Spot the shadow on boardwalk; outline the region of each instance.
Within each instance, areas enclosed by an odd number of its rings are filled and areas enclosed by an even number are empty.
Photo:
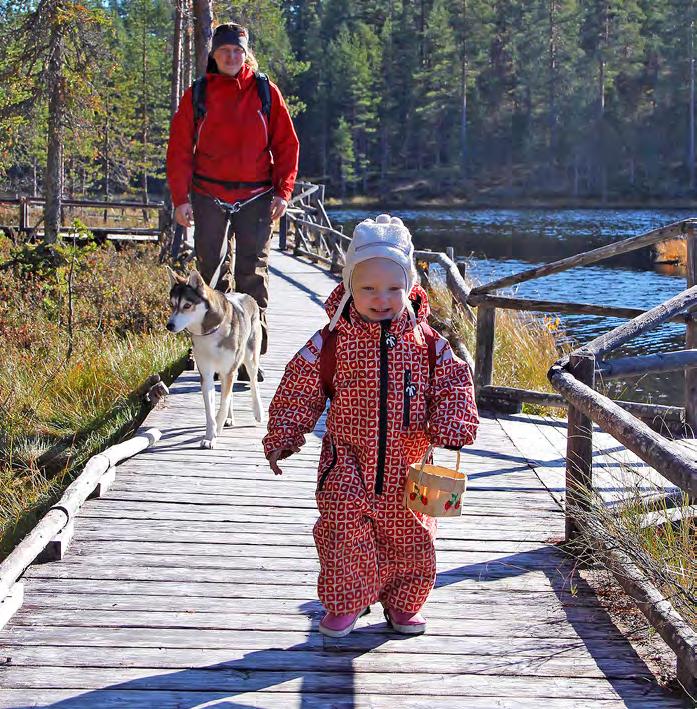
[[[570,639],[564,648],[545,648],[545,639],[529,637],[524,658],[485,654],[468,658],[490,667],[471,671],[448,668],[443,659],[440,669],[424,668],[433,678],[433,684],[422,688],[413,681],[413,664],[407,662],[409,650],[392,646],[388,650],[405,658],[404,667],[392,667],[389,683],[376,688],[364,679],[374,673],[354,668],[354,662],[389,642],[414,643],[437,640],[437,635],[411,639],[391,633],[376,617],[377,605],[368,619],[369,625],[353,632],[349,637],[335,640],[322,637],[315,628],[323,612],[318,600],[299,605],[298,611],[314,620],[306,641],[285,648],[277,647],[254,651],[232,661],[171,671],[165,668],[148,676],[146,667],[141,677],[83,693],[76,697],[30,706],[60,709],[103,709],[119,707],[147,707],[191,709],[273,706],[290,706],[291,698],[284,699],[284,690],[298,694],[301,709],[352,708],[358,704],[371,707],[375,694],[385,695],[376,706],[388,707],[393,696],[396,706],[429,707],[429,696],[452,697],[456,706],[479,707],[496,706],[531,706],[542,702],[555,707],[554,697],[567,702],[564,706],[580,706],[572,702],[593,699],[586,694],[565,695],[562,686],[554,696],[527,693],[523,698],[501,685],[508,679],[533,680],[545,677],[544,666],[551,658],[563,659],[570,652],[568,678],[593,676],[573,673],[573,662],[584,645],[616,694],[616,700],[628,707],[660,707],[670,697],[657,690],[653,675],[603,610],[597,607],[595,595],[576,572],[570,560],[555,546],[544,546],[536,550],[514,554],[492,562],[467,565],[438,574],[435,590],[475,580],[479,583],[524,575],[532,571],[543,570],[566,616],[555,621],[560,624],[569,623],[579,637]],[[458,636],[440,637],[443,654]],[[265,692],[266,702],[255,704],[252,692]],[[529,618],[535,607],[520,604],[521,614]],[[119,672],[118,647],[114,651],[114,672]],[[588,685],[581,682],[580,692],[588,692]],[[395,695],[404,695],[404,701],[396,699]],[[278,685],[289,683],[279,691]]]

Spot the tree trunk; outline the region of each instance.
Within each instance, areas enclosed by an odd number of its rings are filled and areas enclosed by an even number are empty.
[[[62,36],[58,36],[54,41],[54,50],[49,61],[48,82],[50,88],[48,126],[47,155],[45,186],[44,224],[45,233],[44,240],[46,244],[56,243],[59,233],[62,207],[63,185],[63,148],[65,117],[65,96],[64,77],[62,76],[64,47],[64,41]],[[58,34],[60,29],[54,29]]]
[[[557,123],[557,111],[556,102],[558,34],[557,17],[557,0],[550,0],[549,5],[548,64],[549,71],[548,82],[549,89],[548,96],[548,140],[549,162],[550,166],[554,163],[556,155],[557,137],[556,127]]]
[[[695,81],[694,33],[694,0],[690,0],[689,45],[690,91],[689,122],[688,153],[689,184],[690,190],[694,190],[695,186]]]
[[[183,46],[182,13],[182,0],[177,0],[175,4],[175,18],[172,48],[172,69],[171,82],[170,105],[170,111],[172,116],[176,112],[182,92],[182,50]]]
[[[206,70],[207,62],[211,44],[213,15],[213,5],[212,0],[193,0],[194,28],[194,38],[196,73],[197,77],[204,75]]]
[[[193,59],[193,24],[191,5],[190,0],[182,0],[186,3],[187,11],[184,22],[185,27],[182,68],[182,83],[183,87],[187,87],[191,85],[192,81],[193,71],[192,63]]]
[[[599,146],[598,157],[600,164],[601,199],[603,203],[607,202],[607,171],[606,148],[607,147],[605,118],[606,64],[604,54],[609,44],[609,9],[606,2],[603,5],[603,35],[601,43],[599,61],[599,128],[598,135],[600,147]]]
[[[143,22],[142,53],[142,161],[142,199],[144,204],[148,204],[148,147],[149,133],[148,81],[147,72],[148,68],[147,41],[147,22]],[[147,222],[148,215],[147,210],[143,210],[143,221]]]
[[[460,130],[460,170],[462,179],[466,179],[468,174],[468,162],[469,158],[467,140],[467,120],[468,122],[467,105],[468,60],[467,41],[463,37],[462,62],[461,80],[462,104]],[[467,27],[467,0],[463,1],[463,18]]]

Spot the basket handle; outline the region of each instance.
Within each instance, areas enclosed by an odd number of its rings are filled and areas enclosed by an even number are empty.
[[[433,444],[430,444],[427,450],[422,459],[420,468],[419,473],[419,485],[420,485],[426,462],[431,456],[434,450]],[[456,464],[456,472],[460,474],[461,453],[459,447],[457,451]]]

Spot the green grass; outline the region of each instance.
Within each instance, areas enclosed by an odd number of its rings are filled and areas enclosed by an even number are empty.
[[[633,562],[693,628],[697,629],[697,518],[688,515],[689,501],[687,495],[680,496],[671,507],[661,495],[662,489],[647,490],[647,483],[638,471],[633,471],[629,465],[621,478],[627,493],[620,505],[610,508],[598,497],[591,495],[587,506],[574,512],[585,532],[581,536],[582,553],[595,561],[597,557],[592,549],[599,533],[592,531],[601,529],[607,546],[621,550]],[[666,521],[672,512],[684,512],[675,522]],[[657,501],[652,504],[646,502],[651,496]],[[649,524],[658,520],[661,524]]]
[[[153,247],[135,246],[118,252],[112,247],[69,249],[57,263],[45,265],[30,248],[16,249],[0,238],[0,263],[13,262],[13,267],[0,269],[0,336],[3,342],[3,365],[0,369],[0,556],[4,556],[70,482],[92,455],[131,434],[148,409],[139,388],[150,374],[161,373],[170,381],[189,344],[186,339],[166,333],[168,279]]]

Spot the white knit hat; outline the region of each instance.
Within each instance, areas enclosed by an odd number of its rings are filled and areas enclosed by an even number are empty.
[[[376,219],[366,219],[355,227],[352,239],[346,253],[346,259],[342,274],[345,293],[330,323],[330,330],[335,327],[351,295],[351,282],[354,268],[361,262],[374,258],[382,258],[390,260],[400,265],[405,273],[405,291],[407,298],[416,282],[416,273],[413,262],[413,246],[410,233],[400,218],[381,213]],[[415,317],[413,311],[409,309],[411,320],[415,325]]]

